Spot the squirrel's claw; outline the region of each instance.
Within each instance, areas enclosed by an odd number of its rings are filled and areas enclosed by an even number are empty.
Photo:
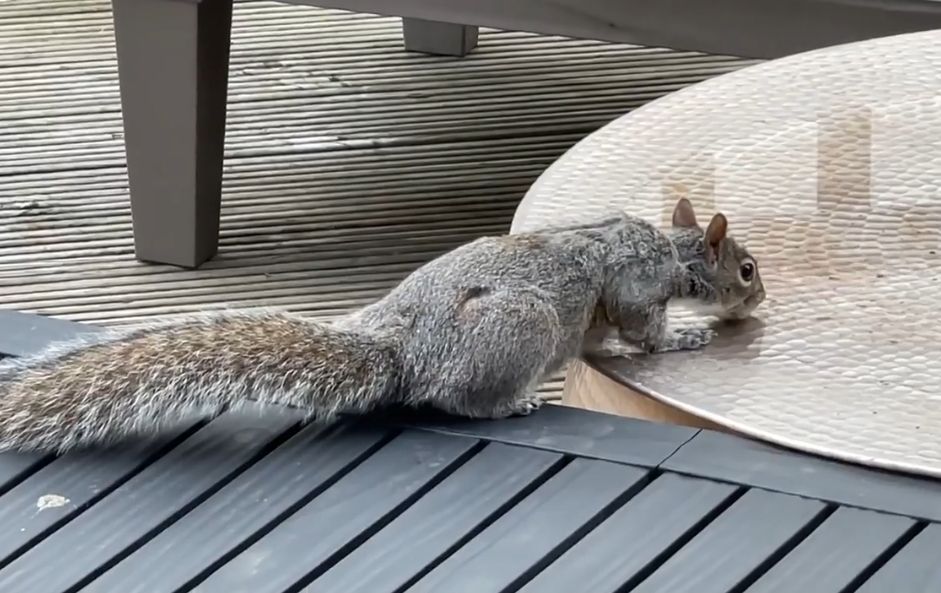
[[[703,347],[710,343],[717,333],[713,330],[708,328],[685,328],[678,331],[680,338],[680,347],[683,349],[698,349]]]
[[[697,350],[702,348],[709,344],[716,334],[714,330],[707,328],[683,328],[671,330],[665,337],[660,344],[649,350],[652,353],[659,353],[689,350]]]
[[[539,409],[544,404],[545,400],[537,394],[527,394],[513,402],[510,407],[510,416],[526,416]]]

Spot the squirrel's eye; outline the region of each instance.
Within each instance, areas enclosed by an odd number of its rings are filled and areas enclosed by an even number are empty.
[[[755,271],[755,268],[754,264],[750,262],[745,262],[747,263],[742,264],[739,271],[742,280],[746,283],[750,283],[753,279]]]

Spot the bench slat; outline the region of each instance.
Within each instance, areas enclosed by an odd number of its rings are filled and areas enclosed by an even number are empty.
[[[51,460],[51,456],[47,456],[34,453],[21,453],[9,451],[0,452],[0,493],[7,491],[32,473],[39,470],[46,463]]]
[[[519,593],[564,593],[572,591],[590,591],[594,593],[614,593],[621,590],[623,586],[655,566],[659,559],[681,544],[685,535],[695,531],[697,526],[707,521],[736,490],[736,486],[670,474],[659,477],[523,587]]]
[[[839,509],[784,558],[774,566],[748,589],[748,593],[789,593],[802,590],[810,590],[816,593],[838,593],[845,590],[882,554],[887,552],[916,522],[911,519],[869,511],[843,507]]]
[[[404,589],[421,572],[466,540],[513,504],[518,498],[537,486],[557,468],[563,457],[553,453],[495,443],[487,447],[374,536],[308,586],[310,591],[342,591],[346,593],[390,593]],[[287,560],[285,570],[296,571],[297,562]]]
[[[410,593],[440,592],[495,593],[510,590],[529,579],[601,520],[606,510],[613,510],[644,484],[648,476],[644,470],[602,461],[577,458],[539,488],[409,588]],[[320,589],[312,587],[305,593],[312,593]]]
[[[29,591],[35,593],[61,593],[97,575],[106,565],[130,552],[136,544],[178,518],[241,470],[265,449],[268,443],[296,424],[296,417],[253,414],[223,414],[93,506],[0,570],[0,591]]]
[[[859,593],[884,593],[888,592],[923,593],[936,593],[941,590],[941,562],[939,562],[939,551],[941,551],[941,525],[933,524],[927,527],[892,558],[856,591]]]
[[[54,342],[67,341],[82,335],[96,333],[103,330],[99,327],[48,317],[7,310],[0,310],[0,353],[7,356],[23,356],[37,352]]]
[[[0,498],[0,525],[4,525],[4,534],[0,541],[0,562],[8,562],[13,554],[29,545],[31,541],[42,537],[57,526],[63,524],[118,486],[161,455],[171,445],[194,427],[181,428],[170,431],[153,440],[144,442],[125,443],[103,450],[76,451],[56,458]],[[36,457],[9,453],[10,458],[32,459]]]
[[[799,537],[826,508],[824,503],[761,490],[749,490],[744,495],[634,589],[632,593],[649,593],[667,591],[674,593],[687,593],[732,591],[765,563],[771,560],[791,539]]]
[[[298,569],[303,574],[325,570],[435,484],[456,469],[480,443],[474,439],[453,438],[432,433],[408,432],[394,439],[306,505],[280,523],[262,538],[236,556],[191,591],[202,593],[281,593],[296,581]]]
[[[696,434],[699,429],[676,425],[661,424],[557,405],[545,405],[536,413],[522,417],[513,417],[496,422],[430,415],[426,418],[410,417],[402,423],[418,428],[533,447],[575,455],[647,467],[656,467]]]
[[[752,485],[777,491],[875,510],[884,511],[938,521],[941,517],[941,481],[882,471],[790,451],[753,440],[715,432],[702,431],[663,464],[664,469],[702,477]]]
[[[377,429],[365,430],[348,426],[324,434],[321,428],[311,424],[244,472],[177,522],[173,524],[82,590],[87,593],[123,591],[129,593],[150,593],[156,588],[162,591],[175,591],[248,545],[250,539],[276,521],[278,517],[310,499],[392,437],[392,431]]]

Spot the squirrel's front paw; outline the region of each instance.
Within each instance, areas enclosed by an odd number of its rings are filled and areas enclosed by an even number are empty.
[[[667,352],[687,350],[696,350],[705,347],[716,335],[714,330],[707,328],[684,328],[672,330],[665,338],[660,346],[652,349],[652,352]]]
[[[710,343],[716,334],[714,330],[707,328],[685,328],[678,331],[680,347],[687,350],[698,349],[703,347]]]
[[[509,409],[509,416],[526,416],[539,409],[545,401],[543,398],[536,394],[527,394],[511,403]]]
[[[458,413],[471,418],[496,420],[503,419],[515,416],[526,416],[530,414],[541,407],[545,400],[541,397],[535,394],[527,394],[512,400],[506,399],[496,402],[492,405],[484,407],[474,407],[469,409],[465,408],[458,411]]]

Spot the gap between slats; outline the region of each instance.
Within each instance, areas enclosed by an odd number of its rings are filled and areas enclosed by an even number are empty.
[[[103,499],[126,483],[206,425],[209,421],[198,421],[183,430],[175,437],[161,446],[157,447],[142,459],[132,470],[102,489],[80,506],[76,508],[65,517],[43,529],[17,549],[4,557],[0,558],[0,570],[21,556],[31,548],[39,544],[61,527],[90,509],[98,502]],[[54,455],[44,457],[43,462],[34,466],[11,486],[0,490],[0,505],[3,501],[3,495],[11,491],[18,485],[25,482],[31,477],[35,475],[61,457]]]
[[[889,547],[869,564],[841,593],[853,593],[858,589],[916,537],[930,524],[925,521],[918,521],[904,533]]]

